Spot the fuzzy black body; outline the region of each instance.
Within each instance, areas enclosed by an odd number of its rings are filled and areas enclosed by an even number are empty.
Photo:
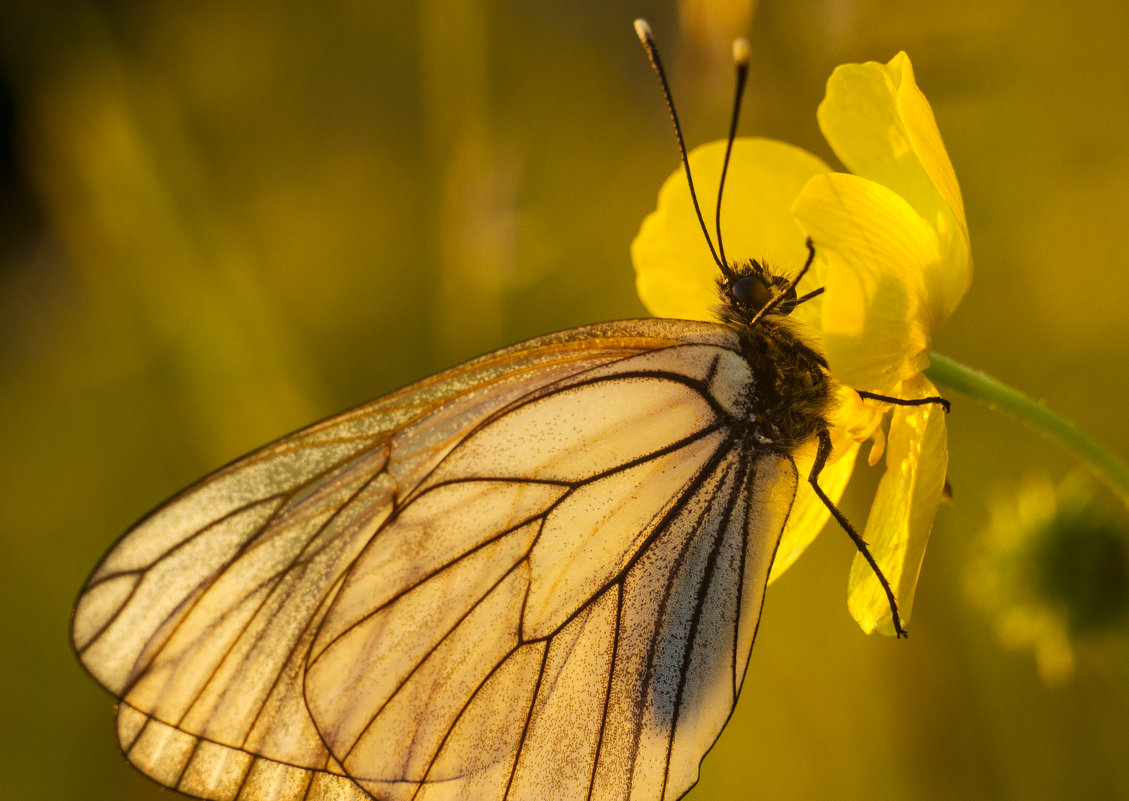
[[[827,417],[833,407],[833,387],[824,357],[805,339],[789,316],[797,304],[796,293],[789,280],[768,271],[759,261],[750,261],[724,269],[718,281],[719,296],[722,302],[716,311],[721,321],[738,335],[742,355],[749,365],[754,379],[748,400],[749,416],[749,436],[758,450],[789,454],[804,442],[828,428]]]

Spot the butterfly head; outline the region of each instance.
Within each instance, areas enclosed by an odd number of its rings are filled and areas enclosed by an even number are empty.
[[[759,317],[766,306],[776,301],[767,314],[785,316],[791,313],[799,300],[794,286],[788,278],[773,273],[760,262],[752,259],[744,262],[728,266],[717,281],[721,305],[719,312],[723,319],[746,324]]]

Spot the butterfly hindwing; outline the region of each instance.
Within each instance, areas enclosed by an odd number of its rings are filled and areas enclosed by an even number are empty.
[[[639,505],[635,495],[656,492],[644,524],[606,533],[638,544],[611,577],[598,574],[580,606],[545,632],[525,625],[537,578],[531,564],[537,537],[551,538],[553,516],[563,512],[569,491],[505,482],[469,487],[444,482],[412,503],[369,544],[338,596],[311,655],[306,692],[312,715],[335,756],[361,786],[380,799],[497,798],[677,798],[696,781],[698,764],[731,712],[752,642],[771,560],[796,484],[791,462],[777,457],[746,458],[738,442],[720,435],[697,442],[696,454],[677,450],[644,463],[652,476],[606,474],[593,485],[621,479],[627,490],[603,492],[617,507]],[[446,552],[449,562],[429,570],[383,602],[382,578],[431,560],[403,554],[410,545],[432,552],[431,541],[461,529],[462,508],[504,510],[476,543]],[[577,553],[557,555],[564,563],[603,549],[600,542],[586,541]],[[496,494],[492,503],[466,504],[466,489]],[[597,519],[614,526],[615,516],[602,510]],[[335,621],[339,608],[349,623]]]
[[[305,692],[315,723],[348,774],[377,798],[677,798],[696,780],[698,764],[731,712],[752,640],[769,565],[796,486],[791,461],[748,453],[731,420],[738,398],[727,382],[743,372],[733,352],[687,344],[625,359],[552,385],[482,424],[450,453],[353,565],[311,652]]]

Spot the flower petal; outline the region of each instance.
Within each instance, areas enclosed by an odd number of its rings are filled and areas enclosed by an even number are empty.
[[[854,388],[896,396],[901,382],[920,373],[927,366],[930,337],[938,316],[930,277],[939,272],[941,260],[936,233],[900,196],[880,184],[850,175],[835,173],[812,177],[798,199],[793,210],[801,227],[816,243],[818,273],[826,290],[822,300],[823,345],[835,379]]]
[[[802,264],[806,256],[804,237],[790,213],[792,204],[810,176],[830,170],[823,162],[800,148],[769,139],[743,138],[735,141],[726,184],[722,221],[726,257],[730,260],[756,258],[784,267]],[[685,177],[680,170],[668,178],[659,193],[658,208],[645,219],[631,249],[640,298],[653,314],[665,317],[712,320],[717,300],[714,289],[717,272],[694,211]],[[718,186],[726,143],[719,141],[694,149],[689,157],[697,195],[713,237]]]
[[[938,404],[915,407],[895,407],[890,428],[887,456],[887,469],[879,484],[863,537],[895,594],[902,622],[909,622],[917,579],[945,481],[948,461],[945,413]],[[867,633],[876,629],[887,636],[894,633],[888,600],[875,574],[860,553],[853,561],[848,585],[848,605],[851,613]],[[937,395],[936,389],[923,375],[905,384],[907,399]]]
[[[827,94],[817,113],[822,132],[842,162],[855,174],[885,185],[901,195],[941,236],[941,248],[947,268],[937,288],[942,323],[953,311],[971,282],[971,262],[967,224],[959,186],[929,103],[916,84],[910,60],[903,51],[885,65],[875,62],[839,66],[828,81]]]

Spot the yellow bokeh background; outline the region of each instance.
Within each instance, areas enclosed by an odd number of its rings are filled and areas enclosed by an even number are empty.
[[[5,158],[0,188],[0,620],[5,641],[0,658],[0,769],[6,798],[136,801],[173,797],[128,767],[114,743],[111,699],[84,674],[69,649],[68,615],[78,589],[104,549],[147,509],[215,467],[280,434],[495,347],[560,328],[641,314],[627,247],[677,158],[662,103],[630,21],[644,14],[658,35],[691,145],[721,136],[729,113],[731,38],[745,34],[752,43],[752,80],[741,131],[791,141],[834,163],[816,128],[815,109],[835,65],[907,52],[938,120],[964,193],[977,271],[970,292],[934,345],[1045,400],[1117,451],[1129,454],[1129,251],[1123,231],[1129,204],[1129,7],[1117,0],[1048,5],[1030,0],[743,2],[360,2],[9,0],[0,13]],[[741,700],[690,799],[1129,799],[1129,694],[1124,673],[1084,662],[1066,687],[1043,687],[1030,654],[1002,651],[962,589],[966,558],[988,516],[985,489],[1036,469],[1061,475],[1071,463],[1035,435],[955,396],[949,423],[954,504],[942,507],[925,562],[908,642],[863,636],[845,610],[851,542],[832,529],[771,589]],[[848,494],[844,511],[861,524],[873,488],[864,477]]]

